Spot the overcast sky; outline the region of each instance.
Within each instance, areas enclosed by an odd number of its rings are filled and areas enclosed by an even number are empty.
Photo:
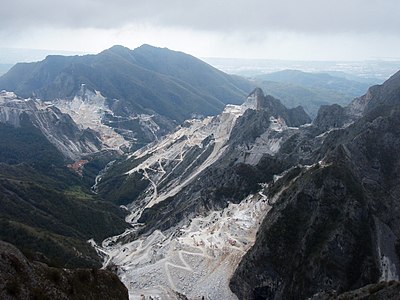
[[[2,0],[0,14],[0,31],[1,47],[9,47],[97,52],[118,44],[134,49],[144,43],[186,52],[199,57],[222,57],[311,60],[359,60],[379,58],[400,58],[400,0],[218,0],[50,0]]]

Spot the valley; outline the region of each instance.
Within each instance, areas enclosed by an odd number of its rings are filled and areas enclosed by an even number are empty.
[[[117,298],[144,299],[280,299],[325,299],[358,290],[365,294],[364,286],[382,285],[382,292],[396,290],[400,267],[399,240],[399,159],[395,151],[400,145],[399,121],[400,73],[396,73],[383,83],[368,88],[369,84],[322,74],[288,71],[260,75],[256,81],[226,74],[189,55],[167,49],[145,45],[133,50],[120,46],[115,46],[96,55],[70,56],[49,56],[43,61],[17,65],[0,78],[0,210],[1,239],[18,247],[23,252],[17,256],[33,276],[55,272],[71,286],[80,287],[68,281],[80,275],[97,291],[95,278],[112,282],[114,272],[127,289],[118,284]],[[334,96],[321,104],[317,98],[310,98],[308,102],[293,90],[317,91]],[[46,268],[102,268],[101,273],[67,273]],[[6,254],[3,263],[12,274],[18,272],[8,258],[9,245],[1,244]],[[277,98],[272,86],[293,98],[292,106]],[[32,265],[28,260],[38,261],[49,266]],[[18,281],[27,291],[32,288]],[[256,83],[268,89],[255,88]]]

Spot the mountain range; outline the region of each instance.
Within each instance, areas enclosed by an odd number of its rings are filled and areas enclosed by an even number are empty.
[[[397,280],[399,267],[397,210],[398,204],[398,159],[394,152],[400,140],[397,131],[400,78],[400,71],[382,85],[371,87],[365,95],[356,99],[345,108],[338,105],[322,106],[313,124],[302,108],[289,110],[271,96],[265,96],[260,89],[255,89],[241,106],[230,105],[217,117],[186,123],[177,131],[115,163],[104,176],[98,187],[100,194],[112,195],[113,186],[119,191],[132,189],[125,203],[132,214],[127,218],[134,228],[121,235],[107,239],[97,250],[105,255],[106,264],[118,265],[118,274],[133,295],[145,293],[167,297],[169,289],[193,298],[201,297],[233,299],[289,299],[313,297],[319,299],[383,281]]]
[[[51,286],[46,295],[70,295],[83,289],[82,282],[87,284],[89,294],[109,293],[110,297],[126,299],[126,291],[110,272],[115,272],[127,288],[130,297],[156,297],[168,299],[331,299],[366,295],[394,299],[399,290],[400,251],[399,212],[399,160],[396,151],[400,143],[400,71],[382,84],[370,87],[366,93],[345,106],[337,104],[321,106],[313,120],[301,106],[287,108],[280,100],[243,79],[225,74],[186,54],[144,45],[134,50],[116,46],[97,55],[68,57],[50,56],[41,62],[17,65],[0,79],[0,104],[0,239],[18,246],[23,255],[6,243],[0,243],[2,272],[5,284],[0,295],[37,295],[33,282],[40,280],[38,286]],[[323,87],[361,93],[362,87],[321,75],[311,75],[285,72],[276,76],[311,89]],[[88,270],[67,271],[58,268],[95,268],[104,267],[104,272]],[[26,281],[14,280],[15,275],[29,273]],[[100,281],[115,287],[115,291],[99,286]]]

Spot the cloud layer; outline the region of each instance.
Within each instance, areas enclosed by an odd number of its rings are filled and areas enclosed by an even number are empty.
[[[237,57],[299,59],[364,59],[380,57],[397,57],[400,46],[400,0],[216,0],[39,0],[2,0],[2,8],[0,12],[0,47],[13,47],[97,52],[116,44],[122,44],[131,48],[147,43],[183,51],[199,56]]]
[[[154,24],[158,26],[182,27],[195,30],[219,32],[241,32],[250,30],[260,32],[278,30],[309,33],[382,32],[389,34],[400,34],[400,1],[396,0],[296,0],[265,1],[259,0],[204,0],[200,1],[180,0],[139,0],[70,0],[66,1],[48,0],[37,0],[33,1],[19,0],[4,0],[0,12],[0,31],[21,30],[25,28],[38,27],[92,28],[107,29],[112,29],[131,24]]]

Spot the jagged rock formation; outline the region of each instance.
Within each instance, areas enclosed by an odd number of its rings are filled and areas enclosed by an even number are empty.
[[[13,93],[4,91],[0,93],[0,123],[11,125],[15,127],[20,127],[22,121],[38,128],[47,139],[67,158],[75,160],[85,155],[100,151],[103,146],[99,136],[95,131],[88,129],[80,129],[68,114],[63,114],[58,108],[51,104],[27,99],[27,100],[19,98]]]
[[[240,299],[297,299],[305,298],[324,291],[335,290],[340,293],[382,280],[399,279],[399,256],[398,247],[400,234],[398,213],[400,206],[398,201],[400,184],[398,174],[400,166],[399,156],[394,152],[400,144],[399,124],[400,120],[400,91],[399,72],[383,85],[372,87],[366,95],[356,100],[348,107],[344,109],[336,106],[322,108],[315,122],[319,128],[325,126],[326,133],[320,136],[324,138],[311,167],[294,169],[280,179],[271,187],[269,196],[275,203],[260,227],[255,245],[244,257],[231,282],[231,287]],[[351,124],[346,122],[352,119],[359,119]],[[335,111],[339,119],[335,121]],[[352,115],[356,107],[358,112]]]
[[[240,205],[246,196],[264,195],[262,199],[269,207],[258,231],[254,245],[243,258],[230,280],[230,287],[239,299],[303,299],[319,293],[334,291],[341,293],[373,283],[397,279],[399,275],[399,217],[399,156],[394,152],[400,145],[400,111],[399,107],[400,89],[396,87],[397,73],[385,85],[372,87],[368,93],[368,101],[361,97],[345,108],[336,105],[323,107],[313,124],[304,124],[310,121],[301,109],[288,110],[277,100],[256,89],[241,107],[228,106],[222,115],[204,122],[198,121],[189,122],[174,134],[133,154],[124,162],[117,163],[109,172],[122,172],[121,185],[132,183],[137,187],[142,178],[147,183],[139,188],[128,206],[132,213],[129,219],[136,228],[120,236],[106,240],[101,249],[109,256],[109,261],[121,266],[120,276],[128,283],[132,274],[147,276],[145,270],[133,268],[123,251],[138,251],[146,245],[146,251],[154,251],[149,266],[178,265],[190,273],[195,262],[185,258],[169,258],[167,249],[179,249],[190,256],[195,252],[184,247],[193,247],[206,256],[212,253],[207,243],[221,245],[222,238],[214,238],[212,229],[208,230],[209,240],[203,235],[209,223],[210,210],[225,213],[230,205]],[[204,290],[215,296],[215,291],[200,289],[200,278],[198,285],[187,279],[182,287],[167,272],[165,285],[186,295],[197,295]],[[179,238],[181,228],[185,231],[188,226],[196,244],[183,244]],[[198,217],[204,219],[198,234],[190,221]],[[110,178],[104,177],[103,186],[99,186],[100,193],[109,189]],[[237,231],[226,229],[235,240],[231,243],[239,243],[240,236]],[[217,288],[227,299],[235,299],[221,286]],[[257,229],[259,225],[246,223],[252,231]],[[132,288],[140,290],[144,286],[131,284]],[[228,264],[236,265],[237,260],[231,259]]]
[[[107,270],[89,269],[61,269],[50,267],[42,263],[29,261],[17,248],[8,243],[0,241],[0,298],[5,300],[18,299],[22,300],[27,299],[97,299],[128,299],[128,291],[115,274]]]
[[[147,207],[141,215],[137,222],[148,224],[148,230],[166,229],[180,220],[180,215],[194,214],[209,209],[226,207],[228,201],[236,203],[258,186],[253,178],[248,178],[247,172],[257,172],[243,165],[257,165],[264,155],[274,156],[284,142],[299,129],[289,127],[312,122],[302,108],[287,109],[277,99],[264,95],[261,89],[255,89],[242,106],[227,106],[221,115],[203,120],[196,120],[160,141],[155,143],[132,154],[129,159],[113,166],[99,185],[99,193],[107,193],[115,188],[115,170],[126,170],[124,176],[120,179],[123,186],[141,186],[143,190],[136,189],[136,193],[131,193],[129,200],[131,207]],[[149,184],[139,184],[144,180]]]
[[[253,235],[260,221],[269,208],[258,184],[272,180],[274,175],[285,170],[290,160],[275,161],[275,156],[291,137],[299,134],[300,128],[289,126],[304,124],[311,121],[301,108],[289,110],[280,104],[279,100],[264,95],[260,89],[255,89],[242,106],[228,105],[222,114],[202,120],[189,120],[175,132],[113,164],[98,184],[98,193],[110,198],[114,195],[128,207],[132,214],[128,218],[134,228],[117,237],[107,239],[98,250],[106,255],[106,264],[115,264],[120,268],[119,274],[133,295],[144,292],[148,296],[155,290],[157,296],[166,297],[164,290],[154,286],[156,282],[167,290],[175,290],[191,298],[208,295],[212,298],[236,299],[228,287],[228,281],[241,256],[253,242]],[[264,164],[269,164],[269,171],[261,172]],[[211,279],[215,277],[218,283],[213,289]],[[143,253],[151,253],[148,258],[143,257]],[[134,277],[144,278],[135,282]],[[179,279],[172,273],[175,269]],[[157,269],[157,275],[151,275]]]

